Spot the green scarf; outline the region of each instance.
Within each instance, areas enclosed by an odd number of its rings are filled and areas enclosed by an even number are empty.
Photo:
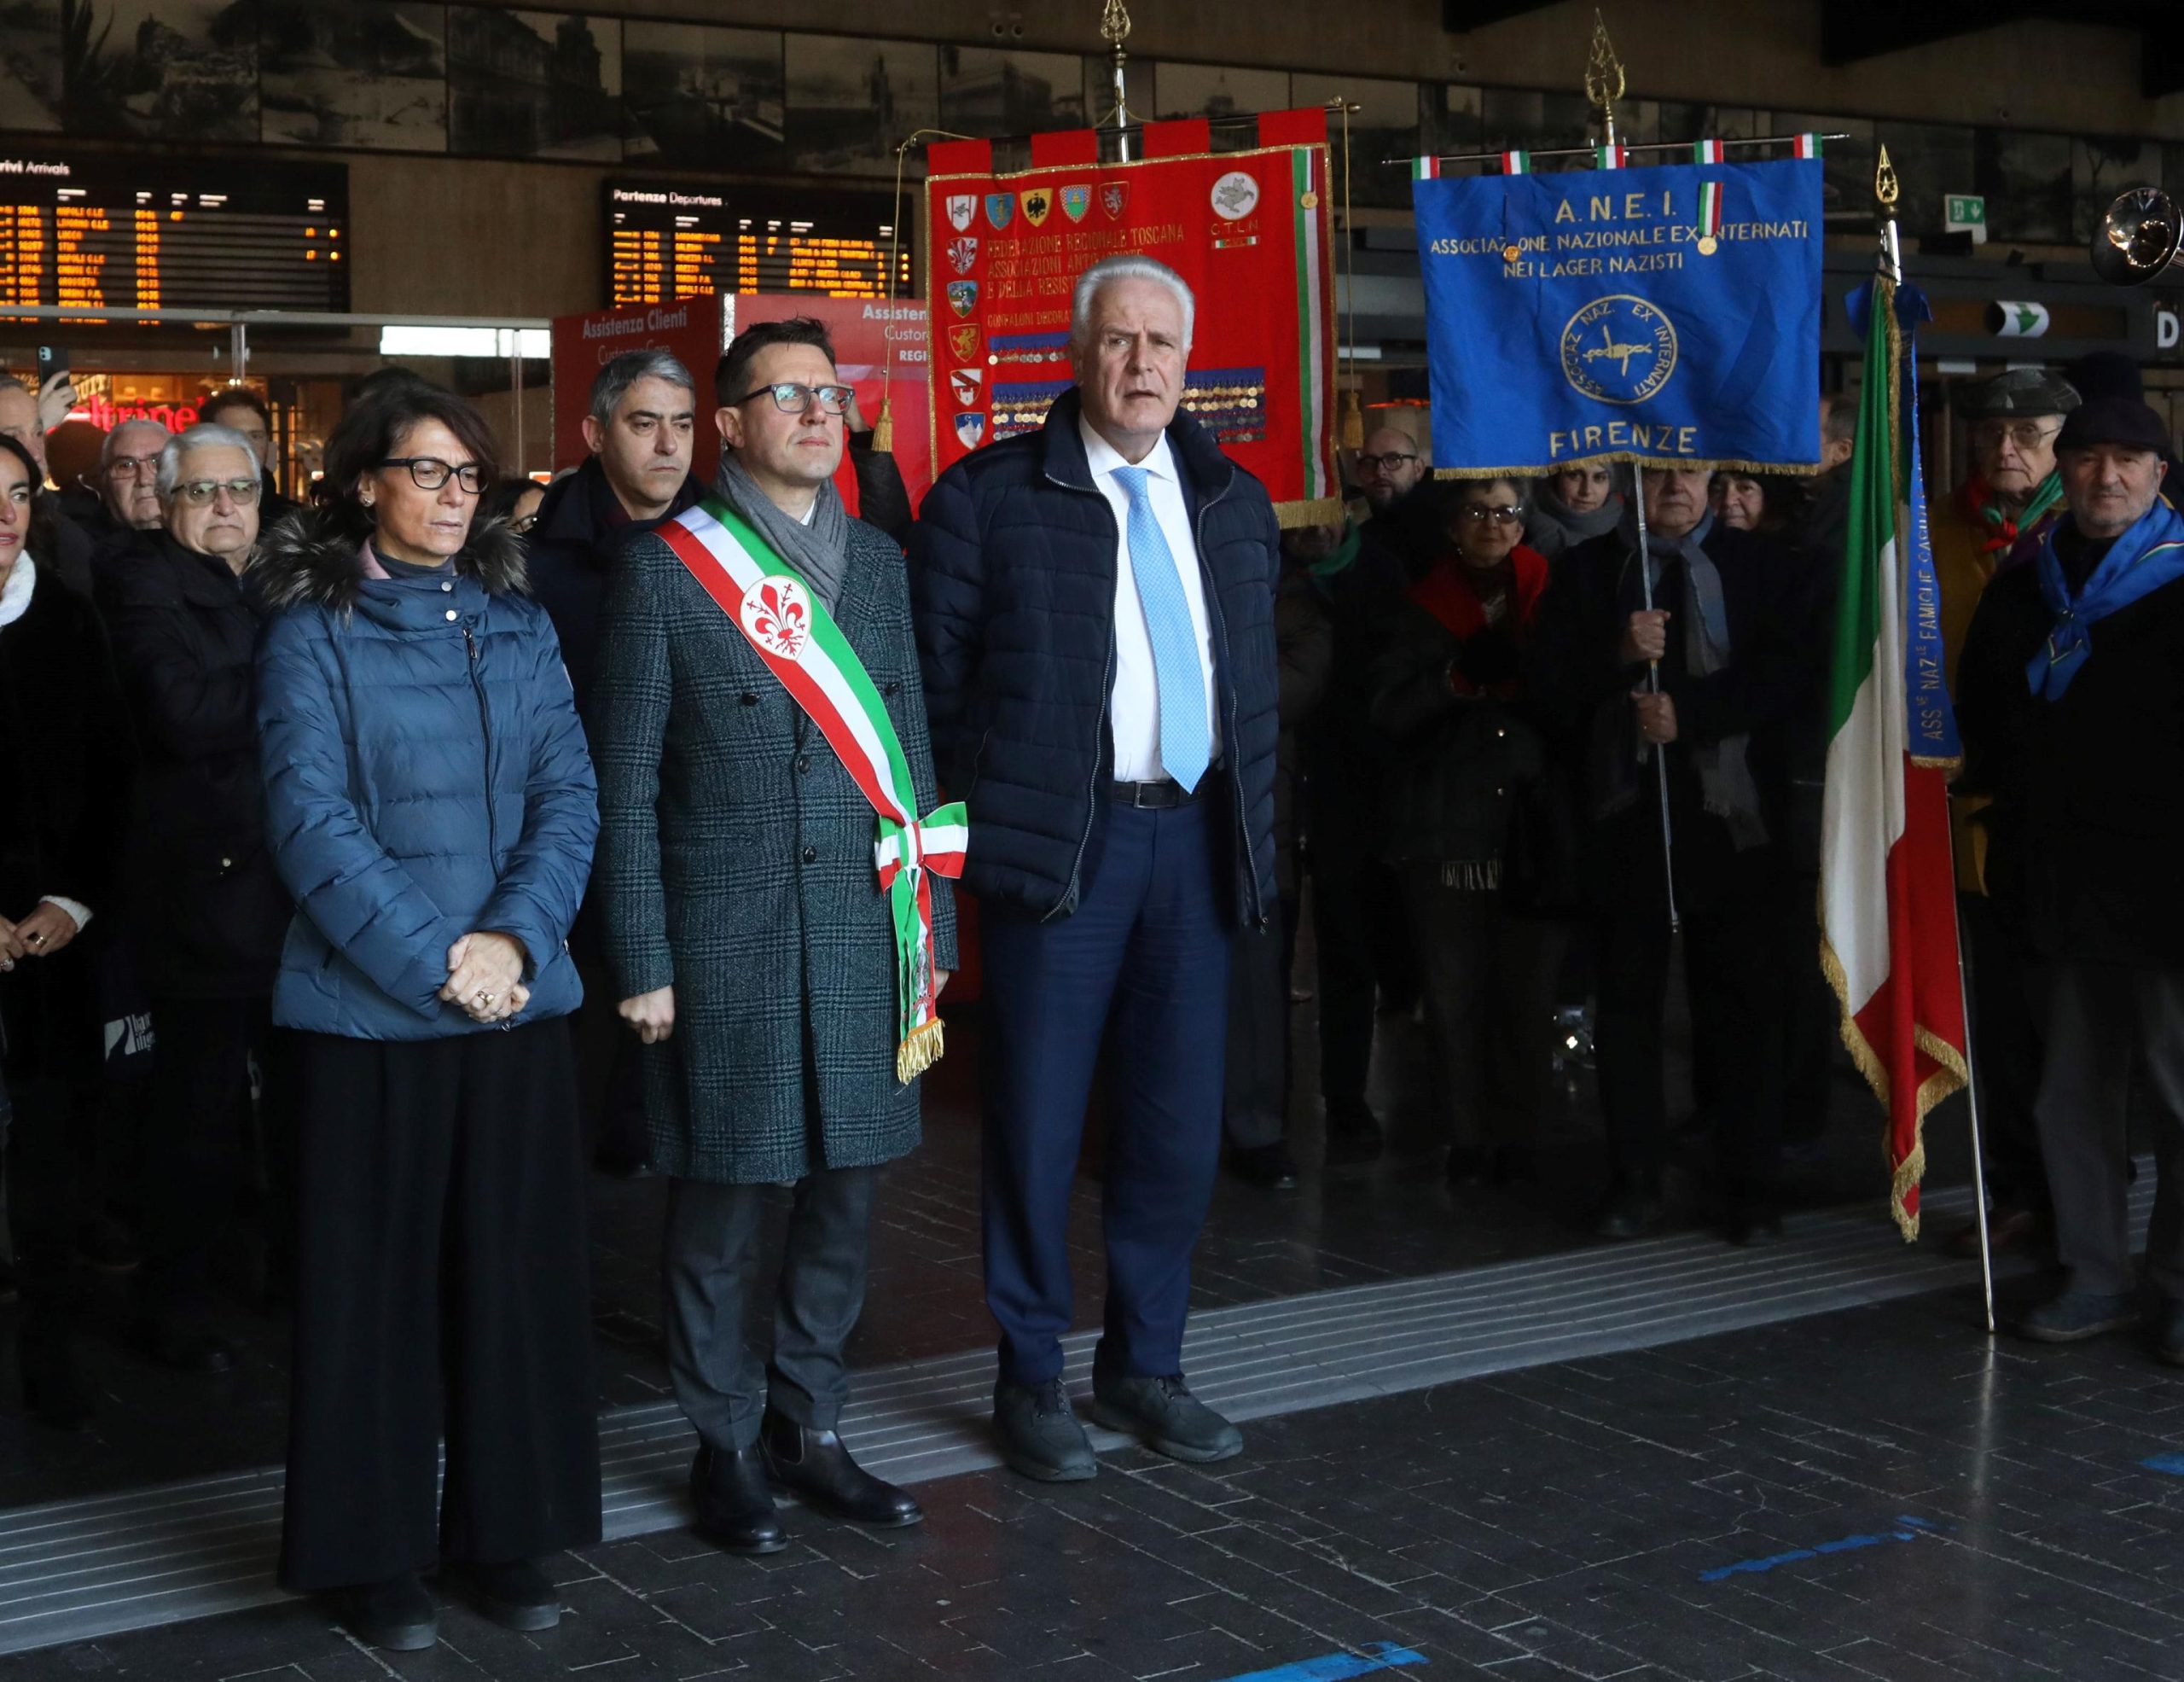
[[[1345,536],[1340,544],[1327,556],[1308,565],[1308,570],[1316,583],[1324,586],[1355,562],[1362,546],[1362,535],[1354,521],[1345,521]]]
[[[2007,555],[2022,533],[2031,530],[2046,513],[2056,507],[2064,498],[2058,470],[2052,470],[2036,486],[2027,503],[2013,519],[2004,512],[1984,480],[1976,482],[1972,505],[1979,518],[1991,533],[1982,546],[1986,552]]]

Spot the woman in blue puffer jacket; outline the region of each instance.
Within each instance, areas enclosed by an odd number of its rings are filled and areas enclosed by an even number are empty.
[[[336,1592],[344,1621],[364,1641],[403,1650],[433,1644],[436,1611],[418,1576],[439,1556],[480,1610],[514,1628],[544,1629],[560,1605],[537,1560],[601,1535],[598,1447],[590,1362],[584,1189],[567,1023],[582,992],[564,943],[586,882],[597,825],[595,777],[549,619],[526,592],[522,550],[502,526],[474,518],[496,473],[491,432],[454,395],[420,384],[396,387],[350,411],[327,445],[321,508],[276,527],[256,571],[271,610],[258,655],[258,704],[270,847],[297,905],[275,987],[274,1019],[296,1034],[298,1283],[282,1580],[293,1590]],[[444,1418],[447,1475],[435,1500],[436,1451]]]

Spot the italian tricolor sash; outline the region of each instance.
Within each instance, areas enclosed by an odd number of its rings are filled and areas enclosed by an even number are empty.
[[[967,813],[960,801],[944,806],[921,820],[909,765],[884,703],[856,654],[813,590],[726,503],[709,498],[656,529],[824,736],[878,814],[875,864],[880,887],[889,897],[897,957],[899,1017],[896,1075],[904,1084],[938,1059],[944,1049],[943,1026],[935,1011],[930,872],[956,878],[962,871],[967,840]]]

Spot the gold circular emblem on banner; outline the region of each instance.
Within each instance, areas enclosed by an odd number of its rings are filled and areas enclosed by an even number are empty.
[[[1715,254],[1718,248],[1718,242],[1715,236],[1710,234],[1700,236],[1697,242],[1697,247],[1700,254],[1709,256]]]
[[[1506,262],[1513,263],[1518,261],[1521,254],[1519,247],[1513,243],[1504,247],[1502,254]]]
[[[1316,191],[1308,189],[1300,195],[1299,203],[1302,208],[1309,210],[1316,208],[1319,203],[1319,196]]]

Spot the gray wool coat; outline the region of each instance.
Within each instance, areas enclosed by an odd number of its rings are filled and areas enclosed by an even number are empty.
[[[788,1183],[820,1167],[871,1167],[905,1155],[920,1141],[919,1085],[896,1081],[898,1010],[892,927],[874,869],[875,814],[822,736],[662,538],[648,534],[623,550],[607,590],[589,719],[602,816],[592,892],[600,899],[609,971],[621,998],[673,985],[677,1015],[670,1038],[640,1052],[653,1166],[669,1175],[722,1184]],[[886,701],[910,768],[923,817],[938,799],[902,550],[874,527],[851,521],[849,561],[834,617]],[[932,878],[936,964],[951,971],[957,963],[952,883]]]

